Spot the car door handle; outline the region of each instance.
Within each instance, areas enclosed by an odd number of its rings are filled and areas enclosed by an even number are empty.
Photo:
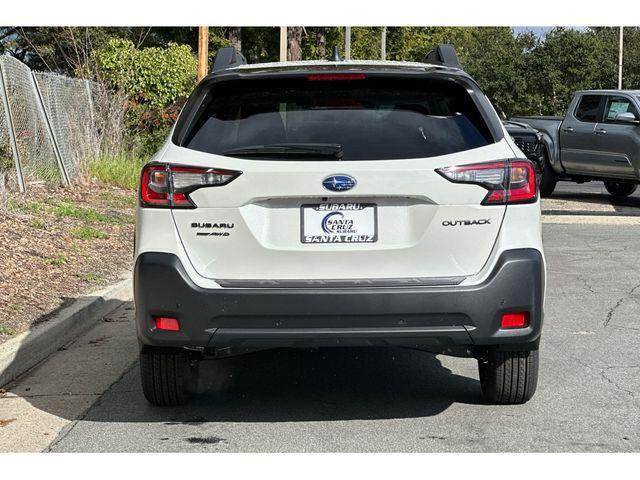
[[[563,129],[563,132],[570,133],[574,132],[574,129],[571,127],[567,127]]]
[[[607,133],[607,131],[606,130],[601,128],[602,129],[597,129],[593,132],[597,135],[606,135]]]

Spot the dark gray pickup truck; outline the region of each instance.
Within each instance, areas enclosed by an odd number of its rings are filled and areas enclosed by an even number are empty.
[[[542,196],[550,196],[558,180],[571,181],[580,183],[593,180],[603,181],[608,192],[616,197],[632,195],[640,181],[640,90],[591,90],[576,92],[564,117],[547,117],[543,116],[523,117],[513,117],[513,121],[527,124],[540,132],[544,139],[540,192]]]

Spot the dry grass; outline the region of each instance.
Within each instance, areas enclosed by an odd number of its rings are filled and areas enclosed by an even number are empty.
[[[34,188],[26,194],[7,193],[6,206],[0,213],[0,325],[0,342],[28,329],[32,325],[45,320],[50,312],[65,305],[80,295],[88,293],[115,280],[125,270],[131,268],[133,245],[135,191],[94,183],[86,185],[76,185],[73,189],[57,188]]]

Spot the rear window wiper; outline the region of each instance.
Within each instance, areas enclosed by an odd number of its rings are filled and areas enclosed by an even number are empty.
[[[257,145],[227,149],[223,151],[223,155],[227,156],[246,157],[268,157],[275,156],[323,158],[341,160],[343,155],[342,145],[329,143],[283,143],[279,144]]]

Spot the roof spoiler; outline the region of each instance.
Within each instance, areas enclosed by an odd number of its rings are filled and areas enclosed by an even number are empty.
[[[450,67],[459,69],[463,69],[453,45],[449,44],[439,44],[427,54],[424,61],[428,63]],[[242,65],[247,64],[246,58],[233,47],[222,47],[217,52],[214,61],[212,71],[213,73]],[[338,54],[334,61],[339,61],[340,58]],[[337,48],[334,48],[334,57],[337,53]]]
[[[246,64],[247,62],[245,57],[233,47],[222,47],[217,51],[213,65],[212,72],[216,72]]]
[[[439,44],[427,54],[424,61],[428,63],[450,67],[459,69],[463,69],[453,45],[449,44]]]

